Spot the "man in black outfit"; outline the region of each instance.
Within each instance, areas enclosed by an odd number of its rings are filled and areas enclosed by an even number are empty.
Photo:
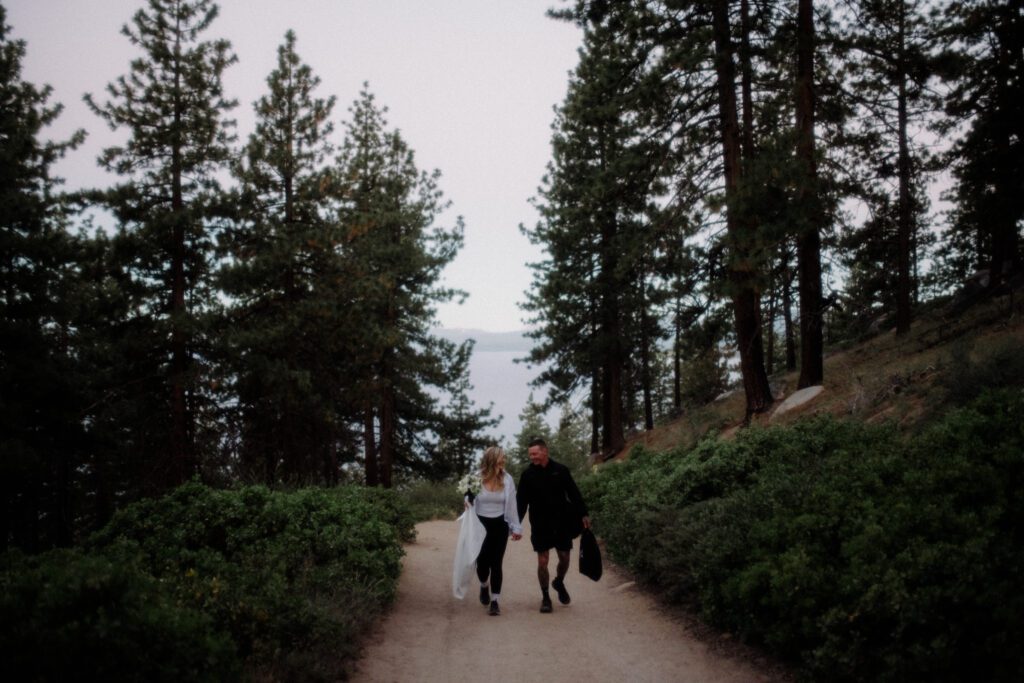
[[[536,437],[529,442],[528,452],[531,463],[522,474],[517,489],[517,502],[520,519],[524,519],[528,509],[531,528],[531,542],[538,558],[538,577],[542,593],[541,613],[552,612],[552,603],[549,595],[549,552],[554,547],[558,558],[556,577],[550,584],[556,590],[561,604],[570,604],[570,597],[564,586],[564,579],[568,569],[573,537],[579,535],[582,528],[591,528],[588,512],[579,490],[567,467],[550,459],[546,443],[542,438]]]

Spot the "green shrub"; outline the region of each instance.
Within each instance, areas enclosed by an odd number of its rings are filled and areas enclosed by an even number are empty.
[[[410,510],[413,518],[416,522],[437,519],[453,519],[463,512],[463,495],[457,491],[456,483],[446,481],[436,482],[420,480],[400,488],[399,493]]]
[[[661,454],[638,453],[633,461],[607,468],[583,482],[599,533],[604,536],[611,554],[675,600],[695,602],[710,621],[799,662],[813,679],[834,681],[971,680],[1018,680],[1024,668],[1024,658],[1016,644],[1024,640],[1024,601],[1019,590],[1024,564],[1024,499],[1024,396],[1018,390],[990,393],[907,441],[890,428],[819,418],[787,427],[746,430],[733,442],[706,440],[690,451]]]
[[[0,579],[0,652],[7,680],[70,681],[226,681],[239,679],[240,663],[229,635],[217,629],[210,618],[197,609],[180,605],[158,582],[139,568],[135,550],[129,545],[119,545],[105,555],[90,555],[75,551],[56,551],[29,558],[11,554],[5,555]]]
[[[958,342],[951,347],[948,370],[942,375],[941,382],[947,392],[947,401],[952,405],[964,405],[985,392],[1003,388],[1014,387],[1020,388],[1024,382],[1024,355],[1020,351],[1020,343],[1013,339],[1001,341],[991,347],[975,350],[967,342]]]
[[[119,512],[106,527],[89,539],[86,546],[99,553],[126,539],[138,545],[142,569],[164,583],[180,603],[208,614],[216,625],[230,634],[249,668],[268,670],[276,677],[330,680],[341,675],[345,660],[356,654],[360,635],[394,597],[402,554],[401,541],[414,533],[410,514],[394,493],[355,487],[277,492],[258,485],[234,490],[216,490],[191,482],[160,499],[141,501]]]

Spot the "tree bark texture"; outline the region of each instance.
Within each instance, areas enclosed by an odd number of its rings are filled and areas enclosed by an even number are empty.
[[[1000,86],[993,95],[996,101],[994,133],[994,148],[999,151],[995,178],[997,203],[990,247],[989,267],[990,271],[989,285],[994,289],[1002,286],[1008,273],[1021,267],[1018,223],[1021,219],[1021,159],[1008,158],[1016,146],[1012,144],[1014,138],[1021,139],[1022,123],[1012,114],[1019,109],[1013,105],[1020,87],[1015,88],[1011,85],[1019,82],[1021,71],[1024,67],[1024,22],[1022,18],[1022,0],[1008,0],[995,30],[997,40],[993,49],[997,51],[996,65]]]
[[[375,431],[375,418],[372,406],[366,405],[364,412],[364,422],[363,427],[365,452],[364,453],[365,482],[367,486],[375,487],[379,485],[379,477]]]
[[[172,460],[168,484],[175,486],[187,480],[193,469],[192,457],[188,436],[189,432],[186,396],[186,376],[188,363],[186,335],[184,329],[186,312],[185,295],[186,285],[184,267],[186,255],[186,230],[182,189],[181,145],[176,140],[172,154],[172,266],[171,281],[171,347],[172,421],[171,456]],[[180,112],[176,112],[176,130],[179,126]]]
[[[822,214],[817,185],[814,130],[814,85],[813,81],[814,31],[813,0],[799,0],[797,22],[797,73],[796,96],[797,162],[801,165],[803,177],[797,192],[797,205],[803,212],[803,220],[797,236],[797,258],[800,306],[801,361],[798,388],[819,385],[823,380],[822,289],[821,280],[821,249],[820,228]]]
[[[718,99],[723,155],[727,210],[726,219],[731,245],[729,272],[736,333],[739,349],[741,370],[746,398],[747,416],[767,410],[773,400],[765,369],[760,320],[759,297],[754,286],[754,278],[747,248],[751,235],[743,234],[742,221],[738,213],[737,193],[741,174],[741,152],[735,88],[735,69],[729,22],[729,4],[727,0],[717,0],[713,6],[713,27],[716,56],[716,71],[718,83]]]
[[[898,92],[898,228],[896,330],[897,335],[909,333],[911,322],[911,296],[912,288],[910,267],[913,220],[911,189],[911,173],[908,134],[907,69],[905,49],[906,38],[905,34],[906,14],[905,1],[899,2],[898,29],[899,52],[897,56],[896,73]]]

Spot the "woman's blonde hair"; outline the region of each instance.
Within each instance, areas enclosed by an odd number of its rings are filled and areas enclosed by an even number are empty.
[[[498,462],[505,457],[505,451],[499,446],[492,446],[487,448],[481,460],[481,477],[484,482],[492,482],[496,483],[499,490],[503,490],[504,486],[504,478],[501,474],[501,469]]]

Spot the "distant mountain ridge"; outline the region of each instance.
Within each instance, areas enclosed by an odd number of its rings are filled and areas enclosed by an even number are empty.
[[[526,335],[526,330],[503,332],[493,332],[475,329],[455,328],[439,328],[432,331],[438,336],[456,343],[461,343],[469,339],[475,340],[474,352],[521,352],[525,355],[532,347],[532,342]]]

